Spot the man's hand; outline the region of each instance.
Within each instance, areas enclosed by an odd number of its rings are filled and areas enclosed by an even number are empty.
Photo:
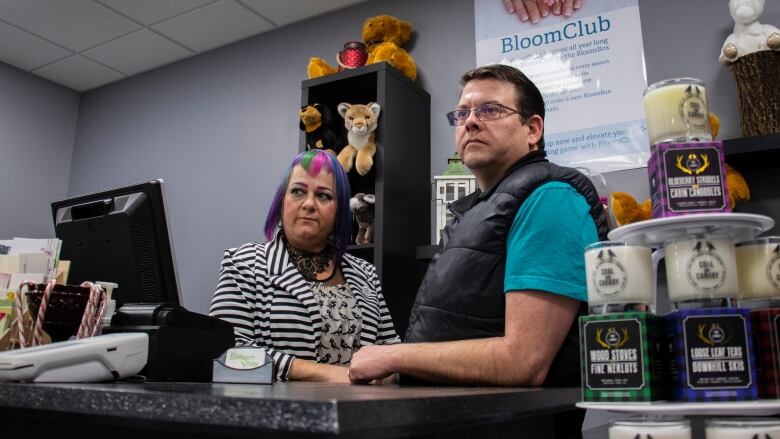
[[[349,372],[351,382],[355,384],[367,384],[376,379],[383,379],[396,372],[427,381],[452,384],[485,385],[542,386],[548,370],[575,318],[581,302],[561,295],[538,291],[526,290],[521,292],[506,292],[506,304],[505,335],[497,337],[443,342],[417,343],[405,343],[390,345],[368,345],[353,354]]]
[[[353,384],[368,384],[373,380],[383,380],[392,375],[394,372],[391,367],[392,351],[395,345],[368,345],[360,348],[352,357],[349,369],[349,378]]]

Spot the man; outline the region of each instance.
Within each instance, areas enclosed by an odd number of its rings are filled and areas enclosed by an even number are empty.
[[[517,69],[504,65],[492,65],[468,71],[461,79],[462,90],[457,109],[446,116],[456,131],[456,149],[483,189],[450,205],[454,216],[442,234],[441,250],[434,258],[421,285],[410,318],[405,344],[390,346],[363,346],[352,358],[349,376],[356,383],[385,378],[396,372],[427,382],[519,386],[579,386],[579,357],[576,318],[585,308],[586,290],[583,252],[585,245],[607,237],[606,215],[592,183],[578,171],[548,163],[544,151],[544,102],[536,86]]]

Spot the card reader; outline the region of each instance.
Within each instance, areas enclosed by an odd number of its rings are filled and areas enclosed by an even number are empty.
[[[147,361],[149,339],[146,333],[120,333],[52,343],[45,345],[14,350],[0,353],[0,380],[42,382],[100,382],[135,375],[144,367]]]

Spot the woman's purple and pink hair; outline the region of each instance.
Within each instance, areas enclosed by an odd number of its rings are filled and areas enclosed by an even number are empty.
[[[349,204],[350,196],[350,188],[348,178],[335,156],[320,150],[310,150],[297,155],[289,166],[277,189],[269,210],[264,229],[265,235],[268,240],[272,240],[281,221],[283,200],[286,192],[290,176],[294,167],[299,165],[312,176],[316,176],[324,170],[333,176],[334,180],[336,205],[336,214],[332,231],[329,238],[330,244],[336,249],[336,262],[340,261],[350,242],[352,221]]]

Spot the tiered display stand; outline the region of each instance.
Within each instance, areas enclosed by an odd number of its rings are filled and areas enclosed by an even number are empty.
[[[749,240],[774,227],[775,221],[768,216],[744,213],[704,213],[648,220],[630,224],[612,230],[608,236],[610,240],[628,241],[641,243],[658,248],[665,242],[672,239],[697,234],[731,235],[737,243]],[[765,416],[780,415],[780,399],[768,399],[753,401],[715,402],[671,402],[667,401],[641,402],[580,402],[576,404],[578,408],[615,412],[654,415],[701,416]]]

